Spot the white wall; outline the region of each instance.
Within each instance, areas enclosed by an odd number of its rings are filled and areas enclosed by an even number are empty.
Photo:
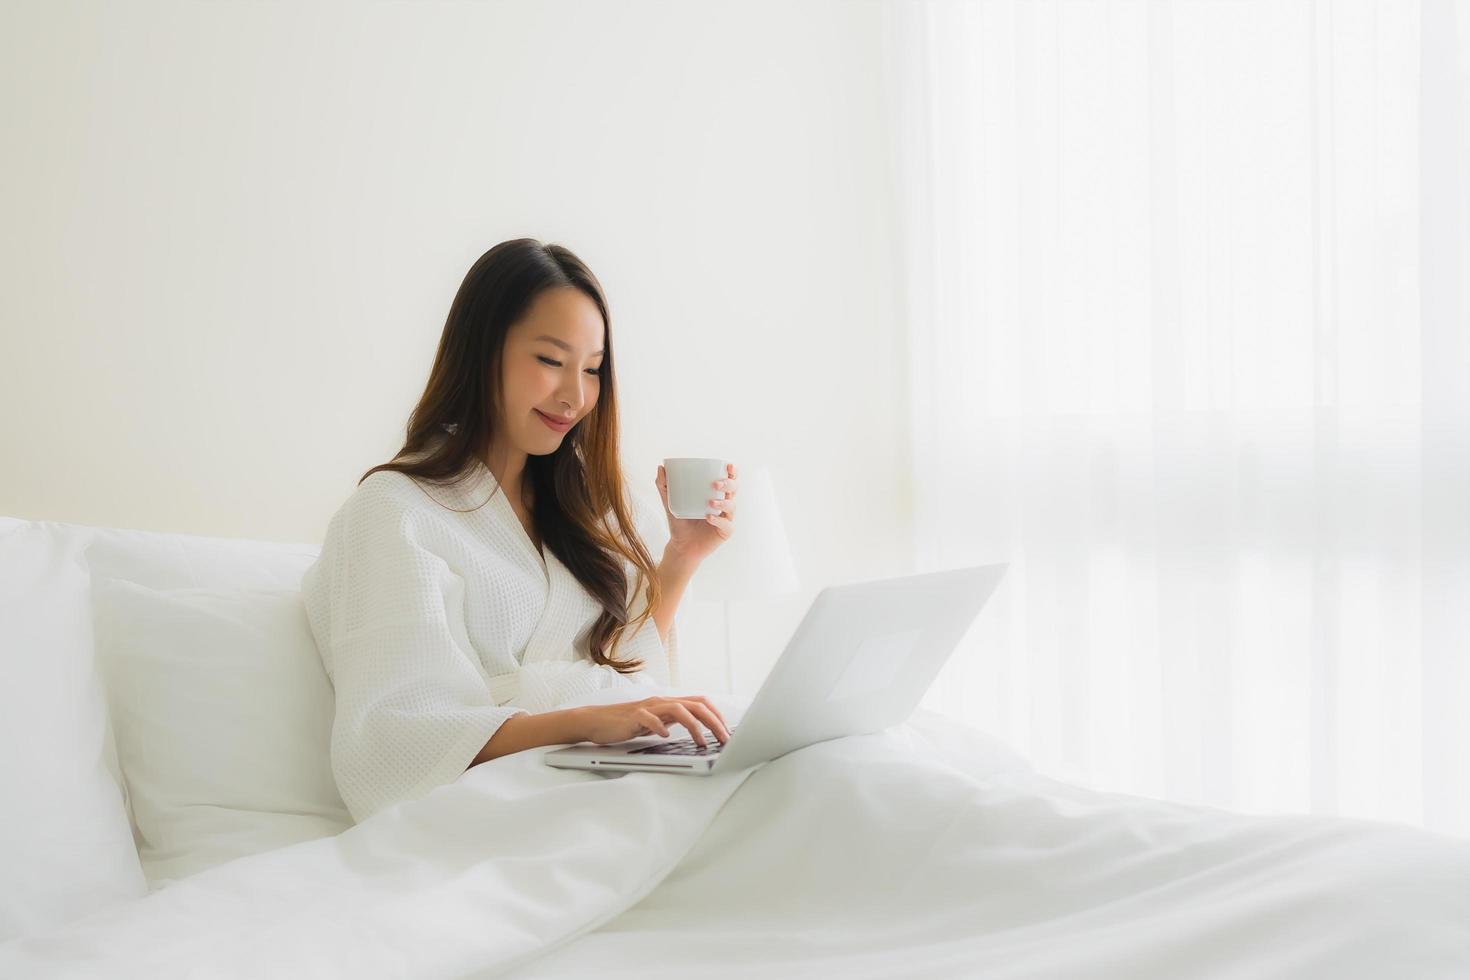
[[[29,2],[0,6],[0,99],[6,178],[0,185],[0,412],[0,516],[315,543],[365,468],[390,458],[422,386],[453,294],[470,263],[495,242],[522,235],[571,246],[599,275],[611,301],[630,475],[650,493],[661,456],[719,454],[772,468],[804,588],[789,600],[736,607],[737,688],[752,691],[820,586],[911,570],[901,337],[879,5],[875,2],[555,2],[354,4]],[[686,680],[723,681],[719,608],[695,601],[684,654]]]

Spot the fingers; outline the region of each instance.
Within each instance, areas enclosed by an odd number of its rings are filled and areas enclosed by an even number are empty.
[[[706,748],[708,743],[701,726],[696,720],[696,716],[705,722],[705,727],[716,733],[716,738],[722,743],[728,740],[728,734],[706,706],[693,702],[677,703],[671,707],[680,716],[679,720],[689,730],[692,741],[701,748]]]
[[[692,695],[686,695],[675,700],[684,701],[694,701],[699,703],[706,708],[720,721],[722,726],[729,727],[723,715],[706,696]]]
[[[718,507],[721,511],[729,513],[733,515],[736,504],[734,492],[717,491],[713,491],[713,495],[708,498],[710,505]]]
[[[690,700],[682,704],[683,709],[704,722],[704,727],[708,728],[721,743],[728,741],[729,737],[728,729],[710,706],[698,700]],[[703,747],[706,743],[696,724],[690,728],[692,737],[697,744]]]
[[[739,484],[734,464],[727,464],[727,477],[712,483],[712,495],[708,504],[715,509],[714,513],[706,513],[704,520],[720,530],[722,538],[729,538],[736,509],[736,496]]]
[[[728,723],[723,715],[706,696],[690,696],[694,700],[699,701],[709,707],[709,708],[726,728],[728,731]]]
[[[652,732],[658,732],[661,736],[666,737],[669,735],[668,729],[655,713],[647,709],[643,709],[638,713],[645,719],[643,723],[646,728]]]
[[[676,703],[671,707],[678,717],[677,719],[689,732],[691,738],[695,744],[702,748],[708,744],[702,733],[701,727],[695,719],[689,707],[682,703]]]
[[[728,729],[724,722],[711,707],[702,704],[692,707],[696,714],[704,720],[705,724],[721,743],[728,742],[730,737]]]
[[[705,696],[692,696],[673,698],[655,696],[647,699],[644,703],[654,706],[651,712],[657,718],[670,716],[659,712],[671,712],[674,720],[684,725],[694,742],[702,747],[707,744],[696,717],[723,743],[728,741],[730,737],[728,726],[723,716]],[[667,735],[668,731],[664,727],[662,734]]]

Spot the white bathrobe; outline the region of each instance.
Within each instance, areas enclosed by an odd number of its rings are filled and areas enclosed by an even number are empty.
[[[618,647],[617,660],[644,659],[644,669],[628,675],[591,662],[587,636],[602,608],[549,549],[535,547],[485,463],[477,462],[471,475],[454,487],[436,487],[392,471],[378,471],[359,484],[329,523],[319,559],[303,574],[302,589],[308,619],[335,693],[336,709],[331,741],[331,763],[341,796],[358,823],[390,803],[420,796],[462,774],[501,724],[515,713],[545,711],[597,689],[677,684],[677,623],[671,626],[667,651],[652,618]],[[669,534],[661,502],[630,491],[637,531],[657,564]],[[647,593],[633,594],[634,566],[626,561],[630,621],[646,609]]]

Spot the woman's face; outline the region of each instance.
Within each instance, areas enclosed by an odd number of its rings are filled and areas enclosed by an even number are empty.
[[[507,439],[512,446],[530,455],[544,455],[555,451],[573,426],[592,411],[599,397],[604,344],[604,325],[597,305],[576,287],[561,287],[542,291],[532,303],[526,315],[507,334],[502,361],[502,397]],[[548,425],[543,416],[555,422],[570,421],[567,427]]]

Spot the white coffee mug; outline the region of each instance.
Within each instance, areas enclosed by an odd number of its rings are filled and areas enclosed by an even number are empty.
[[[712,510],[709,499],[724,495],[722,490],[716,490],[712,483],[728,477],[726,460],[715,458],[665,458],[663,462],[667,486],[669,510],[674,517],[684,519],[704,519]]]

